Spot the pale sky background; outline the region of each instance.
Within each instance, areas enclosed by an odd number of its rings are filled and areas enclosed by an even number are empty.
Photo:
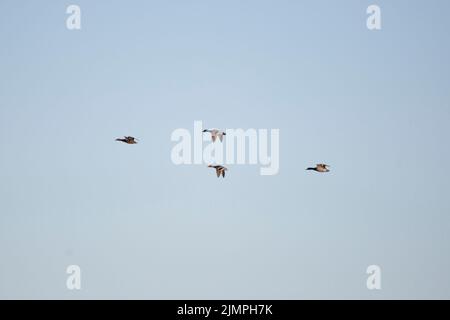
[[[0,1],[0,298],[83,299],[101,298],[172,299],[337,299],[450,298],[450,175],[446,168],[450,161],[450,37],[450,1],[423,1],[332,1],[217,0],[139,1],[78,0],[74,1]],[[170,160],[172,130],[193,127],[194,120],[202,120],[207,128],[280,128],[280,174],[268,177],[259,175],[259,166],[230,166],[226,179],[217,179],[213,171],[202,165],[176,166]],[[373,32],[366,28],[366,7],[375,2],[382,8],[382,30]],[[366,268],[373,263],[382,267],[382,291],[369,291],[366,287]],[[82,291],[69,291],[66,287],[66,267],[74,263],[82,268]],[[82,31],[66,30],[66,7],[77,3],[82,9]],[[303,169],[320,161],[331,165],[332,172],[320,175]],[[130,146],[113,141],[124,134],[141,138],[139,145]]]

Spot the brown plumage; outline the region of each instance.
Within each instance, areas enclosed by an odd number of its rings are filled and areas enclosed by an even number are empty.
[[[325,164],[317,164],[316,167],[310,167],[305,170],[312,170],[318,172],[324,173],[325,172],[329,172],[330,170],[328,168],[329,166]]]
[[[210,167],[216,169],[217,178],[218,176],[219,178],[222,174],[223,179],[225,176],[225,171],[229,170],[225,167],[218,165],[210,165],[207,167]]]
[[[128,144],[137,144],[137,139],[133,137],[129,136],[125,136],[124,138],[117,138],[116,141],[118,141]]]

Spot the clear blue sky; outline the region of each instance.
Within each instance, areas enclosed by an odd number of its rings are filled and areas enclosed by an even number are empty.
[[[450,132],[450,38],[449,1],[437,1],[269,1],[263,0],[193,1],[23,1],[1,0],[0,11],[0,298],[189,298],[280,299],[327,298],[450,298],[450,175],[446,167],[450,160],[449,140]],[[196,119],[211,128],[280,128],[280,173],[274,177],[259,176],[259,166],[231,166],[226,179],[219,179],[205,166],[174,166],[170,160],[172,130],[191,127]],[[373,33],[366,28],[366,7],[374,2],[382,8],[382,30]],[[367,291],[365,268],[373,263],[382,267],[382,291]],[[82,31],[66,30],[66,6],[77,3],[82,9]],[[82,268],[82,291],[67,291],[65,269],[72,263]],[[324,176],[303,169],[318,162],[330,163],[332,171]],[[115,137],[130,134],[142,139],[139,145],[130,146],[114,142]]]

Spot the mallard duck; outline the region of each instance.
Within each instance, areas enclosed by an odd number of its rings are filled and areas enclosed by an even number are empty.
[[[219,138],[222,143],[223,139],[223,136],[227,134],[223,131],[216,129],[206,129],[202,131],[211,133],[212,141],[215,142],[217,138],[218,136]]]
[[[329,166],[325,164],[317,164],[316,167],[310,167],[305,170],[312,170],[323,173],[325,172],[329,172],[330,170],[328,168]]]
[[[124,138],[117,138],[116,141],[125,142],[123,143],[132,144],[137,144],[137,139],[133,137],[129,136],[125,136]]]
[[[229,170],[225,167],[220,165],[209,165],[208,167],[216,169],[217,178],[218,176],[219,178],[221,174],[224,179],[225,175],[225,171]]]

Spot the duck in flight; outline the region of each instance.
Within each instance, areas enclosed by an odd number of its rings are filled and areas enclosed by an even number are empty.
[[[329,166],[325,164],[317,164],[316,167],[310,167],[305,170],[312,170],[323,173],[325,172],[329,172],[330,170],[328,168]]]
[[[221,143],[223,140],[223,136],[227,134],[223,131],[216,129],[206,129],[202,131],[211,133],[212,141],[215,142],[218,136]]]
[[[123,143],[132,144],[137,144],[137,139],[133,137],[129,136],[125,136],[124,138],[117,138],[116,141],[125,142]]]
[[[219,178],[222,174],[223,179],[225,176],[225,171],[229,170],[225,167],[218,165],[209,165],[208,167],[216,169],[217,178],[218,176]]]

